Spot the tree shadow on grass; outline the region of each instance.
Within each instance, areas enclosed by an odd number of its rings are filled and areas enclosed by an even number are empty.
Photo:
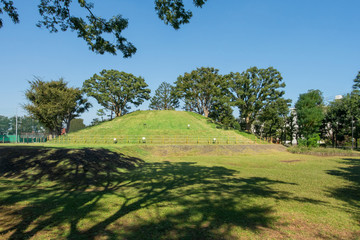
[[[13,147],[14,148],[0,148],[0,176],[7,177],[15,177],[26,180],[30,184],[39,184],[45,181],[51,181],[61,185],[70,189],[85,189],[89,187],[103,187],[108,188],[112,181],[117,180],[122,177],[122,169],[131,170],[142,164],[144,161],[138,158],[127,156],[104,149],[100,148],[96,149],[87,148],[79,149],[51,148]]]
[[[351,213],[360,222],[360,159],[352,158],[343,158],[341,162],[347,166],[336,169],[338,170],[333,170],[327,171],[328,174],[340,177],[349,182],[348,184],[341,187],[328,189],[331,196],[348,203],[351,208],[346,210]]]
[[[290,183],[258,177],[240,178],[237,171],[218,166],[208,167],[191,162],[165,162],[145,163],[140,159],[126,156],[103,149],[84,149],[76,150],[64,149],[18,149],[17,154],[10,151],[0,153],[1,176],[11,185],[24,190],[3,188],[0,193],[0,215],[2,219],[10,219],[0,224],[0,235],[6,236],[10,239],[26,239],[40,236],[45,232],[64,235],[55,237],[66,239],[94,239],[103,237],[110,239],[230,239],[233,227],[256,231],[260,228],[270,228],[278,221],[272,206],[256,202],[257,199],[268,199],[316,202],[315,200],[294,198],[289,192],[273,190],[273,185]],[[135,222],[128,223],[126,218],[131,215]],[[13,182],[14,176],[25,184]],[[46,186],[50,179],[52,186]]]

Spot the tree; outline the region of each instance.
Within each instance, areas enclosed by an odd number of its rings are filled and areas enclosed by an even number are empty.
[[[360,70],[357,75],[353,81],[354,81],[353,88],[354,92],[355,91],[358,95],[360,91]]]
[[[110,111],[114,111],[116,116],[120,116],[124,114],[130,107],[127,105],[130,103],[134,104],[135,106],[139,106],[145,100],[150,100],[150,90],[142,77],[137,77],[131,74],[114,70],[101,70],[100,75],[94,74],[90,79],[86,80],[83,84],[83,90],[86,92],[88,96],[93,97],[97,100],[99,104]]]
[[[258,119],[258,123],[260,126],[259,131],[267,137],[276,137],[280,139],[284,139],[286,132],[285,126],[286,128],[286,120],[289,113],[289,107],[291,103],[291,99],[278,98],[277,100],[270,102],[267,106],[263,108],[259,114]]]
[[[45,130],[43,126],[41,125],[39,121],[30,116],[18,116],[16,121],[16,116],[14,116],[10,118],[11,130],[10,128],[9,134],[16,134],[16,122],[17,122],[17,125],[18,133],[43,133]]]
[[[161,110],[171,110],[177,108],[179,105],[179,101],[176,96],[173,95],[174,88],[172,85],[166,82],[162,82],[158,88],[155,92],[155,94],[151,99],[149,107],[150,109]]]
[[[327,106],[325,115],[324,120],[324,127],[327,133],[327,135],[331,137],[331,139],[333,147],[337,147],[338,145],[338,141],[340,141],[344,140],[344,136],[346,135],[348,131],[346,131],[349,126],[349,124],[351,120],[351,116],[349,116],[348,107],[344,105],[346,101],[343,100],[345,99],[337,99],[333,101]]]
[[[94,118],[90,124],[90,126],[95,126],[101,123],[102,121],[97,118]]]
[[[87,100],[82,97],[82,92],[80,89],[67,87],[67,83],[61,78],[57,81],[45,82],[38,78],[32,81],[29,81],[30,89],[26,91],[25,96],[31,102],[23,107],[36,119],[54,135],[59,135],[64,124],[66,124],[68,130],[70,125],[70,121],[81,113],[87,110],[91,105]]]
[[[299,129],[299,137],[303,137],[306,139],[308,139],[315,134],[319,134],[319,129],[324,118],[323,103],[323,99],[322,92],[318,90],[309,90],[308,92],[300,95],[298,100],[295,105],[296,111],[297,121]]]
[[[206,67],[208,68],[203,67],[195,69],[190,73],[186,73],[182,76],[179,76],[175,84],[175,88],[174,92],[178,98],[183,99],[188,106],[187,107],[200,114],[202,114],[207,118],[214,102],[217,98],[221,97],[222,90],[227,88],[226,81],[222,81],[223,77],[218,74],[218,70],[214,68]]]
[[[243,119],[245,123],[245,128],[247,131],[251,131],[252,124],[256,119],[261,110],[284,95],[284,91],[278,88],[285,88],[285,83],[281,83],[283,79],[278,71],[271,67],[264,69],[259,69],[256,67],[252,67],[241,73],[231,73],[225,77],[230,81],[230,90],[232,94],[232,100],[234,105],[239,108],[240,119]]]
[[[0,135],[4,135],[7,134],[10,128],[10,119],[8,117],[0,115]]]
[[[290,113],[286,118],[286,133],[285,133],[287,141],[288,140],[290,140],[291,146],[293,143],[293,138],[298,139],[298,128],[296,120],[296,113],[294,109],[290,109]]]
[[[232,109],[229,101],[215,101],[213,105],[212,106],[209,116],[209,117],[217,122],[221,123],[227,128],[233,126],[236,121],[234,116],[233,115],[233,109]]]
[[[94,4],[88,0],[79,0],[75,1],[69,0],[40,0],[38,7],[42,19],[38,22],[37,26],[46,28],[51,32],[66,31],[69,29],[76,32],[78,37],[83,39],[88,45],[91,51],[102,54],[106,52],[116,55],[120,50],[125,58],[132,56],[136,51],[135,46],[131,43],[122,35],[122,31],[128,27],[128,20],[119,15],[114,16],[108,19],[97,16],[94,11]],[[159,18],[165,22],[165,24],[171,25],[175,29],[179,29],[182,24],[187,24],[192,16],[192,12],[184,8],[183,0],[155,0],[155,10]],[[19,15],[17,9],[14,5],[13,1],[9,0],[0,0],[0,15],[5,11],[14,23],[19,23]],[[73,15],[72,8],[76,7],[71,3],[76,2],[78,6],[86,12],[85,18],[79,16]],[[193,0],[195,7],[202,7],[207,0]],[[1,17],[0,19],[0,29],[3,24]],[[114,39],[113,43],[108,39]]]
[[[75,132],[85,128],[86,127],[84,123],[83,124],[83,119],[72,119],[70,123],[69,133],[71,132]]]
[[[101,121],[104,121],[104,117],[106,116],[106,111],[105,113],[106,109],[101,109],[97,110],[97,111],[96,115],[100,117],[101,117]]]

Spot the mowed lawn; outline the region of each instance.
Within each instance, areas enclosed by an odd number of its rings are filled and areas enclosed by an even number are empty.
[[[265,154],[218,155],[194,152],[185,156],[132,146],[93,148],[89,147],[76,149],[55,147],[0,147],[0,239],[323,239],[360,239],[360,158],[352,157],[321,157],[291,154],[286,152],[273,152]]]
[[[104,136],[108,135],[112,136],[123,135],[154,136],[195,136],[193,137],[204,136],[216,137],[225,136],[236,136],[240,139],[254,138],[252,135],[237,131],[231,130],[223,130],[221,125],[210,122],[208,118],[195,113],[183,111],[165,110],[160,111],[152,110],[150,111],[136,111],[114,119],[111,121],[104,122],[99,125],[91,127],[88,127],[80,131],[68,134],[71,136]]]

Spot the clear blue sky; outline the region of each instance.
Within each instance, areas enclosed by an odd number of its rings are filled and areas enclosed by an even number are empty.
[[[109,17],[120,13],[129,20],[129,26],[124,32],[124,36],[136,46],[138,51],[132,58],[123,59],[121,55],[98,55],[90,51],[84,41],[77,38],[74,32],[62,32],[50,34],[46,29],[39,29],[35,25],[40,18],[37,9],[37,1],[15,1],[20,15],[20,24],[13,24],[6,15],[1,15],[5,23],[0,32],[0,115],[15,116],[17,108],[19,114],[25,114],[20,105],[25,103],[24,92],[29,86],[28,82],[35,76],[48,80],[64,77],[70,86],[81,87],[84,80],[104,69],[115,69],[144,77],[153,92],[162,81],[173,83],[179,75],[193,70],[198,67],[207,66],[218,68],[222,74],[232,72],[241,72],[252,66],[263,68],[273,66],[281,72],[286,84],[286,97],[296,101],[300,93],[304,93],[309,89],[320,89],[327,100],[337,95],[349,92],[355,76],[360,69],[360,0],[303,0],[299,1],[279,0],[209,0],[202,9],[194,8],[191,0],[185,0],[186,6],[193,10],[194,15],[190,22],[177,31],[166,25],[157,17],[154,8],[154,1],[146,0],[120,0],[94,1],[96,14]],[[87,124],[95,117],[98,107],[95,103],[93,108],[82,116]],[[144,103],[139,109],[147,109],[149,103]]]

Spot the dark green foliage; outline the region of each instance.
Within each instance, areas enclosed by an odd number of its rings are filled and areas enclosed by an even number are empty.
[[[83,39],[88,45],[90,50],[100,54],[109,53],[116,55],[118,51],[122,52],[124,58],[131,57],[136,51],[135,46],[131,43],[122,35],[122,31],[128,27],[128,20],[119,14],[108,19],[106,19],[96,15],[94,9],[94,4],[88,0],[40,0],[38,7],[42,19],[38,22],[37,26],[46,28],[51,32],[66,31],[69,29],[76,32],[78,37]],[[192,16],[192,12],[184,8],[183,0],[155,0],[155,10],[161,20],[170,25],[175,29],[179,29],[180,25],[188,23]],[[19,18],[17,10],[13,5],[13,1],[5,0],[0,0],[0,14],[7,13],[14,23],[19,23]],[[76,11],[70,11],[75,7],[79,7],[85,11],[85,17],[78,16],[73,14]],[[193,0],[195,7],[202,7],[207,0]],[[0,17],[0,29],[2,26],[2,20]]]
[[[285,88],[285,83],[282,83],[282,77],[279,71],[271,67],[264,69],[259,69],[256,67],[252,67],[241,73],[231,73],[225,77],[229,80],[231,93],[234,105],[238,107],[240,114],[240,119],[244,121],[246,130],[251,131],[252,125],[258,116],[261,110],[262,110],[271,103],[284,95],[284,91],[278,88]]]
[[[19,23],[19,16],[16,9],[13,4],[13,1],[9,0],[0,0],[0,14],[2,14],[4,12],[8,14],[11,19],[14,23]],[[0,20],[0,29],[3,25],[3,23],[1,17]]]
[[[299,137],[303,137],[308,139],[314,134],[319,134],[319,129],[321,125],[324,118],[323,99],[321,91],[317,90],[309,90],[308,92],[300,95],[298,100],[295,105],[297,118],[297,122],[299,127]]]
[[[226,128],[230,127],[234,127],[234,125],[236,121],[234,116],[233,115],[233,111],[231,107],[230,102],[224,101],[225,102],[219,101],[215,101],[215,102],[212,106],[211,110],[210,111],[209,118],[211,118],[215,120],[215,121],[223,124]]]
[[[185,10],[184,5],[182,0],[156,0],[155,3],[155,9],[160,19],[164,21],[166,25],[170,24],[174,29],[179,29],[180,25],[184,24],[189,23],[189,21],[192,16],[192,12],[189,10]],[[195,6],[198,7],[202,7],[205,3],[208,0],[193,0]]]
[[[293,138],[298,139],[298,128],[296,118],[296,112],[292,109],[291,111],[290,109],[290,113],[286,118],[286,126],[285,130],[286,130],[285,134],[287,142],[288,141],[290,141],[291,145],[293,142]]]
[[[4,135],[9,131],[10,127],[10,119],[8,117],[0,115],[0,135]]]
[[[69,133],[78,131],[85,128],[86,127],[84,123],[83,124],[83,119],[72,119],[70,123],[70,126]]]
[[[97,118],[94,118],[90,124],[90,126],[95,126],[101,123],[102,121]]]
[[[344,101],[343,99],[339,99],[330,103],[326,110],[326,112],[324,120],[324,125],[323,127],[325,131],[324,131],[331,139],[333,147],[337,147],[339,140],[343,140],[346,133],[346,128],[348,128],[348,124],[349,120],[348,110],[346,106],[344,106]]]
[[[302,138],[298,139],[298,146],[301,147],[306,147],[311,148],[320,146],[319,145],[320,137],[318,133],[315,133],[310,135],[306,138]]]
[[[121,72],[114,70],[102,70],[99,75],[95,74],[89,79],[84,82],[83,88],[87,95],[95,98],[101,106],[111,111],[114,111],[116,116],[120,116],[126,113],[126,111],[131,108],[127,105],[131,103],[138,107],[145,100],[150,99],[150,89],[146,88],[149,86],[145,82],[144,78],[135,76],[129,73]]]
[[[358,93],[360,92],[360,70],[354,80],[353,89],[354,90]]]
[[[289,112],[289,107],[291,103],[290,99],[279,98],[276,100],[271,102],[265,107],[260,111],[258,118],[256,122],[257,128],[258,129],[257,133],[260,133],[261,136],[272,137],[278,138],[284,140],[286,132],[285,126],[286,128],[286,120],[288,116]]]
[[[179,101],[175,94],[174,93],[174,87],[170,84],[166,82],[162,82],[158,88],[155,92],[155,94],[151,99],[151,101],[149,107],[150,109],[159,110],[172,110],[178,107],[179,105]]]
[[[359,127],[360,111],[360,97],[355,90],[350,94],[346,94],[342,99],[338,99],[331,102],[327,108],[322,131],[326,134],[323,135],[329,136],[333,146],[336,147],[343,141],[347,139],[351,139],[352,134],[356,141],[359,137],[360,125]]]
[[[44,128],[37,119],[32,118],[34,117],[26,116],[18,116],[18,126],[17,126],[19,135],[20,134],[23,133],[41,133],[45,132],[45,129]],[[9,134],[15,134],[16,132],[16,117],[14,116],[10,118],[11,129],[9,130]]]
[[[25,96],[31,102],[23,107],[36,119],[53,134],[60,135],[64,123],[68,130],[70,125],[70,121],[91,107],[91,104],[86,101],[88,100],[83,98],[81,89],[67,87],[67,83],[62,78],[56,81],[45,82],[36,77],[35,80],[30,82],[30,89],[26,91]]]
[[[193,111],[208,117],[208,116],[213,105],[218,98],[224,97],[223,93],[223,89],[227,89],[227,85],[222,76],[218,74],[218,69],[207,67],[202,67],[195,70],[190,73],[186,73],[182,76],[179,76],[175,84],[175,88],[174,92],[178,98],[184,99],[185,105],[185,109]]]

